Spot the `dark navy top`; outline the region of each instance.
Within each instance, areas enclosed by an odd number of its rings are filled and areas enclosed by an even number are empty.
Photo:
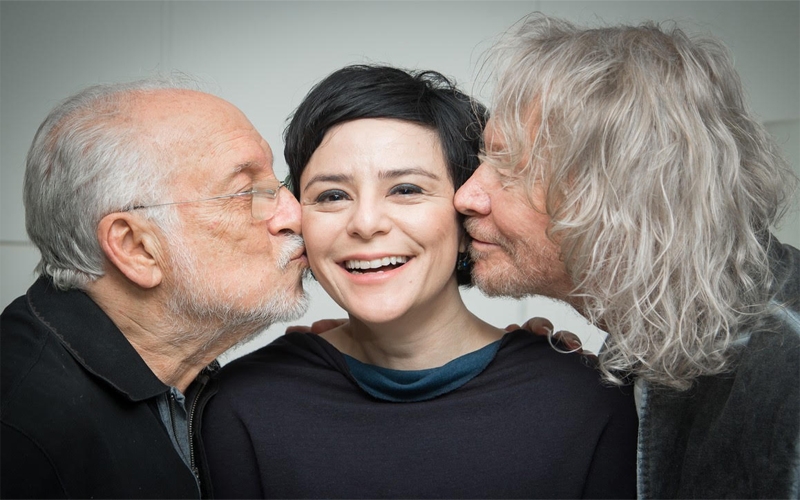
[[[219,375],[220,392],[208,403],[202,428],[215,496],[226,498],[635,498],[637,419],[631,390],[602,385],[598,372],[580,356],[555,353],[545,339],[521,330],[506,334],[499,343],[474,356],[484,368],[463,378],[457,387],[421,401],[392,402],[374,396],[358,382],[364,379],[342,353],[316,334],[290,334],[223,367]],[[436,376],[451,371],[447,366],[430,372]],[[474,360],[471,354],[457,360],[456,365]],[[481,357],[497,348],[486,364]]]

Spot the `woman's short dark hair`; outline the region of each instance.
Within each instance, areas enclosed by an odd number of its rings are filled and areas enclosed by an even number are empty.
[[[408,121],[435,131],[442,146],[449,174],[456,190],[470,177],[479,164],[478,154],[481,146],[482,134],[488,114],[483,105],[457,89],[452,81],[436,71],[408,71],[388,66],[354,65],[337,70],[313,87],[292,115],[290,123],[284,131],[284,156],[289,168],[292,192],[299,198],[299,180],[311,157],[322,141],[327,131],[336,125],[352,120],[368,118],[388,118]],[[471,284],[470,267],[466,270],[457,272],[459,285]]]

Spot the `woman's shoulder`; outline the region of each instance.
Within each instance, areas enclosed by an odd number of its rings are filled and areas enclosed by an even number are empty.
[[[216,378],[223,387],[231,385],[239,387],[248,385],[248,381],[263,383],[283,374],[290,373],[296,374],[302,369],[304,373],[313,373],[314,369],[328,371],[342,365],[345,361],[338,359],[342,356],[325,341],[315,334],[295,332],[279,337],[267,345],[231,361],[223,366],[216,375]]]
[[[633,385],[615,385],[603,379],[596,367],[596,357],[576,352],[568,354],[556,351],[549,343],[546,337],[534,334],[526,330],[516,330],[507,334],[503,339],[493,367],[501,380],[514,381],[521,387],[538,393],[549,392],[594,402],[594,404],[613,407],[619,404],[627,405],[633,401]]]

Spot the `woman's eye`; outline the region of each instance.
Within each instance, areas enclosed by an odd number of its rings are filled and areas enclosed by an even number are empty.
[[[420,194],[423,192],[420,187],[412,184],[402,184],[392,188],[389,194],[398,195],[407,195]]]
[[[328,190],[321,193],[316,197],[315,202],[318,203],[325,203],[341,201],[348,200],[349,198],[345,192],[340,190]]]

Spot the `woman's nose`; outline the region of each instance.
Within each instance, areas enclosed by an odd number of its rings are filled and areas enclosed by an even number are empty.
[[[383,234],[388,233],[391,227],[391,220],[385,208],[381,203],[362,199],[354,204],[352,215],[347,225],[347,230],[349,234],[365,239],[369,239],[379,234]]]

